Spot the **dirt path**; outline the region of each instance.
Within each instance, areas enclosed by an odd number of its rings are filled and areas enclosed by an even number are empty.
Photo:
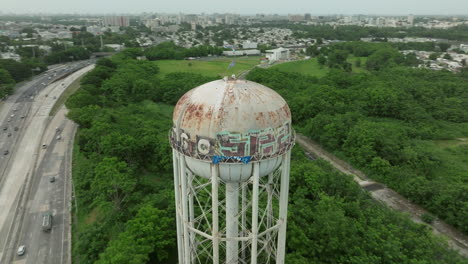
[[[331,163],[334,167],[345,174],[352,175],[354,180],[364,189],[370,192],[371,196],[376,200],[381,202],[391,208],[408,214],[414,222],[426,224],[421,219],[421,215],[428,213],[428,212],[419,206],[412,203],[391,189],[388,188],[383,184],[370,180],[367,176],[344,161],[339,159],[325,150],[312,140],[300,134],[296,134],[296,142],[304,148],[308,152]],[[429,225],[435,234],[440,234],[446,237],[450,246],[454,249],[459,251],[461,255],[468,257],[468,237],[464,235],[456,229],[437,218]]]

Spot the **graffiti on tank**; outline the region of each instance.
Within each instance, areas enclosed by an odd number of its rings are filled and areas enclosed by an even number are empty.
[[[246,133],[235,133],[224,131],[226,132],[221,132],[217,134],[217,141],[219,145],[219,151],[225,156],[249,156],[250,150],[250,135]]]
[[[225,131],[217,133],[215,138],[202,137],[197,135],[194,136],[180,128],[179,135],[177,138],[177,132],[175,126],[171,131],[170,136],[171,144],[177,149],[187,155],[191,156],[210,157],[214,156],[241,157],[251,156],[255,158],[270,157],[281,154],[288,150],[294,139],[290,123],[288,122],[277,128],[270,128],[262,130],[251,130],[244,133]]]

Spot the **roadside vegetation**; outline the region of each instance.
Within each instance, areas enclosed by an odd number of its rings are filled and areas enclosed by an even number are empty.
[[[96,68],[81,79],[81,88],[68,99],[69,117],[79,124],[73,159],[73,179],[75,186],[76,205],[74,209],[73,236],[73,262],[81,264],[96,263],[176,263],[176,237],[171,150],[167,137],[172,124],[172,107],[184,93],[199,85],[215,79],[218,69],[209,76],[188,72],[172,72],[176,68],[167,63],[135,60],[136,54],[130,50],[118,54],[109,59],[98,60]],[[350,177],[338,172],[322,160],[312,162],[306,158],[299,147],[295,147],[292,158],[287,251],[287,264],[316,263],[431,263],[464,264],[468,263],[447,247],[447,243],[423,225],[413,223],[407,216],[395,212],[373,201]],[[299,74],[257,69],[248,76],[275,89],[287,99],[293,111],[296,125],[309,134],[327,125],[316,126],[312,123],[322,110],[325,115],[337,107],[346,113],[349,108],[359,112],[357,105],[349,107],[342,101],[353,102],[357,94],[347,99],[340,92],[346,86],[374,80],[377,85],[378,78],[360,74],[354,76],[333,70],[321,79]],[[383,119],[378,116],[362,120],[367,127],[373,125]],[[344,123],[330,137],[348,133],[348,127]],[[388,135],[385,124],[380,133],[370,139],[376,140]],[[353,121],[355,116],[365,118],[362,112],[344,115]],[[374,109],[372,102],[379,103],[379,96],[370,101],[366,109]],[[392,135],[403,121],[393,121]],[[383,145],[370,142],[369,155],[364,155],[362,159],[368,159],[373,146]],[[447,126],[456,127],[455,121],[443,121]],[[357,141],[351,148],[361,155]],[[443,72],[445,81],[453,76]],[[444,117],[445,110],[441,110],[440,116]],[[451,86],[452,93],[459,91]],[[391,168],[391,164],[383,168]]]
[[[80,88],[80,84],[82,77],[79,77],[69,85],[66,89],[55,102],[54,105],[51,110],[49,115],[51,116],[55,116],[55,115],[72,94],[73,94]]]

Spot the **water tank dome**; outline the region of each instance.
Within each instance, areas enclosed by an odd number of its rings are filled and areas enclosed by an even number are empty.
[[[225,182],[238,182],[247,180],[252,174],[252,163],[259,162],[260,177],[267,175],[275,170],[281,163],[281,156],[290,150],[294,143],[294,133],[291,126],[291,112],[286,102],[278,93],[267,87],[251,81],[224,78],[226,79],[213,81],[194,88],[181,97],[175,107],[173,115],[173,128],[170,134],[170,141],[173,148],[184,154],[188,168],[197,175],[204,177],[210,177],[211,163],[219,164],[219,175]]]

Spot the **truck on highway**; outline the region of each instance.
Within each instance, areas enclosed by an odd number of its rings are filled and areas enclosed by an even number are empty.
[[[42,219],[42,229],[45,233],[46,232],[50,231],[52,227],[52,223],[53,219],[52,214],[51,212],[47,212],[43,214]]]

